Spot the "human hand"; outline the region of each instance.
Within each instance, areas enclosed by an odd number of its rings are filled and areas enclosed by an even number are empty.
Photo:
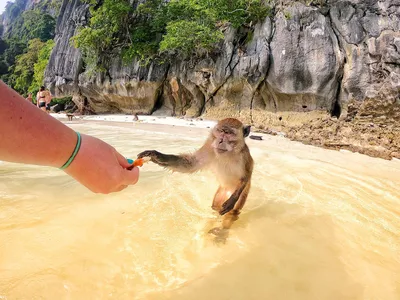
[[[74,178],[93,192],[106,194],[123,190],[129,185],[133,185],[137,183],[139,176],[139,170],[136,166],[131,170],[127,170],[132,164],[128,163],[127,159],[117,152],[113,147],[97,138],[87,135],[81,134],[82,138],[80,149],[72,163],[64,170],[67,174]]]

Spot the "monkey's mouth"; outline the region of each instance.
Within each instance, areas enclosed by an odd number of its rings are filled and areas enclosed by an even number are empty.
[[[218,151],[216,152],[219,153],[219,154],[227,152],[229,150],[217,148],[214,150]]]

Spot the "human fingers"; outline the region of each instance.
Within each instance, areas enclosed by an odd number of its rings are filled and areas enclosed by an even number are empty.
[[[133,185],[137,183],[139,179],[139,168],[137,167],[135,167],[131,170],[123,170],[123,183],[127,185]]]
[[[133,160],[127,159],[118,152],[116,150],[115,154],[119,164],[125,169],[126,169],[131,166],[132,166],[133,162]]]

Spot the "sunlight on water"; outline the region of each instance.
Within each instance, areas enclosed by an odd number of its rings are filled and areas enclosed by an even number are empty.
[[[276,300],[367,299],[399,300],[400,293],[400,162],[375,159],[357,154],[337,152],[303,145],[279,137],[265,136],[263,141],[247,140],[256,163],[251,192],[240,219],[235,223],[225,246],[216,246],[206,232],[221,221],[211,210],[211,201],[218,184],[205,173],[191,175],[170,173],[151,163],[142,166],[139,183],[117,194],[94,195],[57,169],[6,163],[0,163],[0,299],[272,299]],[[70,122],[72,128],[104,139],[125,155],[134,158],[141,150],[154,149],[169,153],[192,151],[202,144],[209,130],[160,125]]]

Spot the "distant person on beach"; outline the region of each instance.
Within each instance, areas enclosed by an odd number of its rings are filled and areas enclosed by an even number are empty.
[[[130,162],[110,145],[97,138],[88,135],[80,134],[56,119],[32,106],[22,97],[0,80],[0,160],[12,162],[48,166],[59,168],[95,193],[101,193],[106,194],[123,190],[130,185],[136,184],[139,178],[139,170],[136,166],[132,170],[128,170],[134,162]]]
[[[26,99],[28,101],[33,104],[33,102],[32,93],[28,93],[28,95]]]
[[[50,103],[52,98],[51,95],[50,91],[46,90],[44,86],[41,86],[36,98],[37,98],[37,106],[43,110],[44,111],[48,113],[50,112]]]

